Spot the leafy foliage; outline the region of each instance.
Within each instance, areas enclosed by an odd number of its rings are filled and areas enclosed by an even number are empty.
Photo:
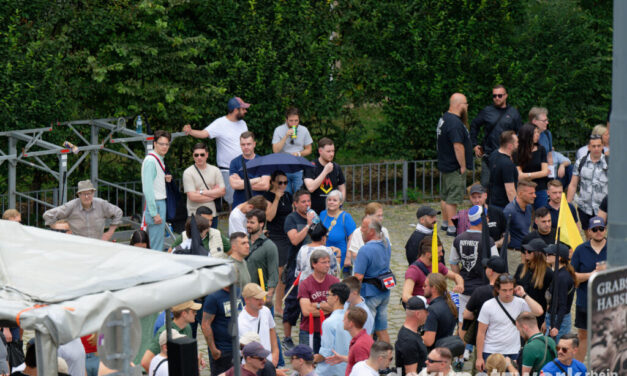
[[[282,122],[285,109],[294,105],[304,110],[303,122],[316,138],[331,136],[348,159],[363,156],[372,159],[430,158],[434,156],[435,125],[453,91],[465,92],[469,100],[471,118],[490,101],[490,88],[498,82],[507,85],[511,102],[524,115],[532,105],[544,105],[550,109],[551,127],[558,147],[571,149],[583,142],[590,127],[606,118],[611,82],[611,0],[504,0],[500,1],[458,0],[346,0],[341,2],[304,0],[144,0],[78,1],[14,0],[0,4],[0,130],[35,128],[60,120],[143,115],[151,127],[177,131],[188,121],[198,130],[226,112],[226,100],[236,94],[253,104],[246,120],[257,135],[259,152],[270,152],[272,130]],[[101,157],[101,175],[116,180],[136,180],[139,166],[110,155]],[[194,140],[188,138],[175,141],[167,163],[178,172],[192,162],[188,150]],[[55,183],[40,172],[24,177],[22,183],[34,187]],[[88,175],[86,163],[73,174],[75,181]],[[69,134],[57,134],[59,144]]]

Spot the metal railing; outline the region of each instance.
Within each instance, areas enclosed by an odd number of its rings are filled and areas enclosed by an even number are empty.
[[[341,165],[346,181],[346,204],[356,204],[374,201],[393,203],[401,203],[427,201],[439,198],[441,175],[437,168],[437,160],[415,160],[411,161],[402,161]],[[141,193],[141,181],[134,181],[111,184],[104,181],[98,180],[98,196],[120,207],[126,216],[140,219],[143,208],[143,203]],[[17,193],[16,209],[22,213],[23,222],[28,225],[43,226],[42,214],[46,210],[59,204],[59,188]],[[475,159],[475,167],[467,174],[467,185],[479,180],[480,172],[480,162]],[[8,195],[0,195],[0,206],[3,212],[8,208]],[[68,187],[68,198],[75,197],[76,187]],[[572,160],[576,151],[568,151],[562,153]]]

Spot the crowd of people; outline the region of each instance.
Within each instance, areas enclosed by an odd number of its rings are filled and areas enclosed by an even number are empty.
[[[141,170],[145,229],[134,232],[130,245],[188,255],[196,230],[208,256],[230,261],[236,271],[238,307],[230,307],[230,285],[207,296],[172,307],[172,337],[196,337],[199,326],[208,346],[208,363],[212,375],[232,375],[237,366],[243,375],[285,375],[288,358],[295,375],[375,375],[392,373],[398,367],[403,375],[454,375],[475,354],[473,366],[478,371],[517,374],[555,374],[582,370],[587,338],[587,279],[605,266],[609,145],[609,125],[596,127],[579,159],[573,164],[554,149],[546,109],[536,106],[529,111],[529,122],[523,125],[519,112],[507,103],[507,90],[500,84],[492,89],[493,104],[483,109],[468,127],[468,103],[463,93],[452,94],[449,109],[437,123],[438,168],[442,176],[441,212],[423,205],[416,212],[418,224],[404,245],[408,264],[402,288],[391,270],[392,240],[383,223],[383,204],[374,201],[366,205],[362,218],[355,218],[342,207],[346,196],[346,181],[340,166],[334,162],[335,143],[325,136],[317,141],[317,155],[310,168],[286,172],[279,168],[261,173],[246,170],[246,162],[257,158],[255,136],[243,120],[251,105],[236,96],[227,101],[228,113],[200,131],[185,124],[183,132],[198,139],[217,139],[216,166],[209,164],[209,148],[201,141],[191,148],[194,164],[184,170],[182,178],[188,216],[185,229],[170,248],[165,246],[167,182],[173,179],[164,165],[172,138],[168,131],[155,130],[153,148],[144,159]],[[45,222],[52,230],[109,241],[122,219],[122,209],[95,196],[95,186],[88,180],[78,183],[77,198],[44,213]],[[298,109],[290,108],[272,136],[273,152],[303,157],[313,153],[313,138],[301,123]],[[140,364],[150,376],[168,375],[166,336],[162,313],[153,333],[142,334],[149,343]],[[97,375],[100,369],[92,334],[72,345],[66,360],[72,376]],[[569,214],[579,220],[588,240],[574,248],[556,241],[556,228],[563,197],[568,200]],[[387,329],[391,290],[401,288],[401,304],[406,319],[393,344]],[[474,165],[473,155],[482,160],[481,180],[466,189],[466,174]],[[224,200],[230,207],[227,234],[218,229],[218,214]],[[20,328],[2,328],[4,344],[21,340]],[[228,327],[237,324],[240,348],[234,350]],[[577,335],[571,334],[571,306],[575,299]],[[4,213],[3,219],[21,221],[19,212],[12,209]],[[452,249],[444,250],[441,236],[452,237]],[[242,364],[233,365],[233,352],[241,353]],[[466,194],[472,205],[469,209],[460,209]],[[280,319],[284,336],[280,338],[275,328]],[[442,219],[437,237],[433,235],[440,214]],[[237,323],[231,322],[233,310],[238,311]],[[199,367],[205,363],[199,354]],[[297,336],[291,329],[298,325]]]

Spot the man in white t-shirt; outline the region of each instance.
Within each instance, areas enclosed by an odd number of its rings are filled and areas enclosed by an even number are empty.
[[[233,192],[230,186],[229,181],[229,166],[231,161],[241,153],[239,142],[239,138],[242,133],[248,130],[246,123],[243,119],[250,105],[238,97],[233,97],[227,102],[228,114],[215,120],[203,130],[196,130],[192,129],[190,124],[186,124],[183,128],[183,132],[196,138],[215,138],[217,143],[217,155],[216,157],[217,165],[222,174],[226,189],[225,200],[231,204]]]
[[[279,358],[279,351],[274,319],[270,310],[264,305],[267,292],[263,290],[260,286],[254,283],[249,283],[244,286],[241,294],[245,304],[244,308],[238,317],[238,329],[240,334],[251,332],[259,334],[261,345],[267,350],[271,352],[266,359],[270,361],[276,366]]]
[[[543,309],[536,301],[526,294],[522,286],[515,286],[514,278],[507,274],[503,274],[494,282],[494,290],[498,295],[484,303],[478,317],[478,326],[476,343],[477,351],[476,370],[484,371],[485,362],[488,356],[494,353],[499,353],[513,360],[517,359],[521,345],[520,336],[515,323],[516,318],[523,312],[530,312],[537,317],[543,314]]]
[[[372,346],[370,350],[370,354],[368,359],[356,363],[351,370],[350,376],[379,376],[379,370],[384,370],[388,368],[393,357],[393,347],[389,343],[382,341],[377,341]]]
[[[167,331],[163,331],[159,337],[159,343],[161,350],[159,354],[155,355],[155,357],[151,360],[148,373],[148,376],[169,376],[167,354]],[[184,337],[184,335],[173,329],[171,329],[171,336],[172,340],[179,338]]]

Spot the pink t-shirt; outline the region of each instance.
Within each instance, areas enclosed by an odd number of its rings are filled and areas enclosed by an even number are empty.
[[[413,263],[411,264],[407,270],[405,274],[405,279],[412,279],[415,283],[412,295],[413,296],[419,295],[422,296],[424,295],[424,285],[426,278],[425,274]],[[448,274],[448,270],[444,264],[440,262],[438,266],[439,273],[446,275]],[[432,270],[432,266],[431,264],[425,266],[430,273]]]
[[[298,287],[298,297],[299,303],[301,298],[308,298],[312,303],[316,303],[326,301],[330,286],[341,281],[339,279],[331,275],[327,274],[323,282],[321,283],[317,282],[312,274],[303,281],[301,281]],[[301,330],[309,331],[309,317],[303,315],[300,326]],[[321,325],[319,317],[314,317],[314,333],[320,333]]]

